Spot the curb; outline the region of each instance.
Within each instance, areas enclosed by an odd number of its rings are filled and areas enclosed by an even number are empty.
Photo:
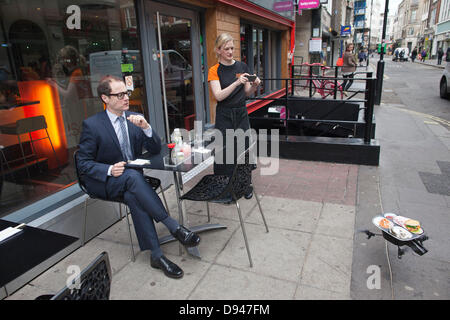
[[[415,61],[414,63],[421,64],[421,65],[425,65],[441,69],[445,69],[445,67],[441,65],[435,65],[427,63],[419,62]]]

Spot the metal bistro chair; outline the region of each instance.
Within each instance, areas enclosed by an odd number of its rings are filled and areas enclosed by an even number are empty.
[[[196,185],[180,198],[182,200],[201,201],[205,201],[207,205],[208,222],[210,221],[209,202],[221,204],[230,204],[234,203],[236,206],[250,264],[250,267],[253,267],[250,251],[240,207],[238,201],[241,198],[245,195],[250,187],[253,187],[253,193],[255,197],[267,232],[269,231],[262,209],[259,199],[251,182],[251,176],[254,165],[248,162],[250,148],[248,149],[243,154],[238,157],[237,165],[235,164],[232,176],[224,175],[215,175],[213,174],[204,176]],[[244,156],[246,160],[244,164],[240,164]],[[232,200],[226,197],[231,194]]]
[[[50,143],[52,149],[59,168],[61,167],[53,145],[50,137],[48,133],[46,119],[42,114],[38,116],[30,117],[18,120],[14,123],[5,124],[0,127],[0,133],[10,135],[16,135],[18,139],[19,144],[22,155],[21,159],[23,160],[26,167],[28,178],[30,178],[29,172],[26,159],[31,156],[36,156],[36,150],[33,142],[45,139],[48,139]],[[20,136],[27,133],[28,133],[32,149],[32,154],[27,156],[25,154]],[[45,137],[34,140],[32,138],[31,132],[37,131],[39,130],[45,130],[46,134]]]
[[[72,283],[64,288],[54,295],[43,295],[36,298],[35,300],[109,300],[112,276],[109,258],[107,252],[102,252],[91,264],[84,269],[82,271],[77,277],[73,279]]]
[[[73,155],[76,172],[79,185],[83,192],[87,194],[88,198],[85,199],[84,208],[85,210],[83,226],[83,232],[82,245],[84,245],[86,240],[87,218],[87,203],[90,197],[92,199],[97,199],[119,203],[119,211],[120,219],[123,219],[122,213],[122,209],[123,199],[114,200],[108,199],[102,199],[91,194],[87,189],[78,168],[77,156],[78,150],[76,150]],[[159,179],[145,175],[144,176],[145,180],[149,183],[152,188],[156,191],[160,187],[166,209],[169,215],[170,215],[169,209],[166,200],[163,189],[161,185],[161,181]],[[135,256],[133,243],[131,230],[131,226],[128,215],[129,211],[125,209],[125,217],[126,217],[129,234],[132,260],[134,262],[135,260]]]

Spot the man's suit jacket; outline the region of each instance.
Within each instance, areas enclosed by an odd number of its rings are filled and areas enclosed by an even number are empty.
[[[107,198],[106,189],[106,181],[108,177],[107,173],[110,166],[121,161],[125,161],[123,157],[118,139],[113,126],[106,112],[107,111],[103,111],[83,121],[82,131],[80,139],[78,155],[78,164],[80,173],[89,192],[98,197],[105,199]],[[158,154],[161,149],[161,140],[154,130],[153,130],[151,139],[144,134],[142,129],[136,126],[127,120],[128,132],[133,159],[139,158],[142,154],[143,147],[152,154]],[[125,111],[126,117],[136,113]]]

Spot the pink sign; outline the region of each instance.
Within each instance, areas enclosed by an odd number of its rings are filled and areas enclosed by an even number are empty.
[[[291,1],[281,1],[283,2],[278,2],[274,3],[273,8],[273,10],[279,12],[292,11],[293,9],[293,2]]]
[[[319,7],[320,5],[320,0],[299,0],[298,4],[298,8],[299,10],[308,9],[314,9]]]

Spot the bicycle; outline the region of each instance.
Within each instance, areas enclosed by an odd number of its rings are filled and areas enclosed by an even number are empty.
[[[323,100],[329,96],[334,94],[335,88],[335,80],[326,79],[328,76],[325,75],[325,71],[332,68],[325,66],[319,63],[311,63],[313,64],[306,63],[302,63],[301,66],[305,66],[309,67],[308,75],[308,79],[301,79],[296,81],[295,87],[300,87],[300,90],[306,90],[309,92],[309,96],[312,97],[314,96],[316,92],[320,94]],[[345,95],[341,82],[336,81],[337,85],[337,89],[340,93],[341,99],[343,99],[344,93]],[[312,73],[312,67],[320,67],[322,71],[322,76],[316,75]],[[317,79],[313,78],[317,77]],[[302,77],[302,75],[299,76]]]

